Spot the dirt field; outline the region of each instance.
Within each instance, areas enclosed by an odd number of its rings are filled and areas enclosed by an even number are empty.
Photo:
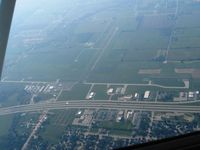
[[[175,71],[176,73],[183,74],[191,74],[193,78],[200,78],[200,69],[195,69],[191,68],[181,69],[176,68]]]
[[[139,74],[160,74],[161,70],[162,69],[140,69],[138,73]]]

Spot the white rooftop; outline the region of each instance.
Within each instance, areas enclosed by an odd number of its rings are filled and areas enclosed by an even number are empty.
[[[145,91],[144,96],[145,99],[149,98],[150,92],[151,91]]]

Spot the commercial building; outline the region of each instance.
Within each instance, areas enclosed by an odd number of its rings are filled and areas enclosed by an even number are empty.
[[[150,91],[145,91],[144,95],[144,99],[148,99],[150,95]]]

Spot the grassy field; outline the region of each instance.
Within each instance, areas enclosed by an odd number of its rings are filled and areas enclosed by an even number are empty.
[[[74,15],[79,19],[75,20],[68,13],[59,8],[59,13],[65,14],[62,18],[66,23],[62,22],[58,22],[56,27],[50,21],[50,14],[41,14],[40,18],[46,17],[43,23],[33,23],[37,19],[37,15],[31,15],[29,19],[20,26],[13,26],[10,41],[8,47],[8,54],[6,58],[7,62],[5,66],[5,71],[4,75],[9,79],[13,79],[17,80],[22,78],[36,80],[44,80],[51,81],[59,78],[63,81],[81,81],[86,80],[94,82],[107,82],[140,83],[145,83],[144,79],[149,79],[158,84],[177,86],[181,85],[180,80],[191,77],[174,73],[175,67],[193,67],[200,68],[198,63],[181,64],[179,61],[184,61],[199,60],[198,46],[199,48],[199,36],[200,32],[199,27],[200,23],[197,18],[200,13],[199,6],[192,3],[189,6],[184,0],[179,6],[177,15],[175,18],[176,6],[176,2],[172,1],[167,2],[152,0],[147,2],[141,1],[137,3],[137,9],[134,2],[129,2],[128,6],[118,1],[114,3],[108,1],[85,3],[86,10],[79,9]],[[152,75],[145,74],[141,75],[137,73],[141,69],[162,69],[160,74]],[[170,49],[168,59],[172,61],[178,61],[177,63],[162,64],[166,55],[166,50],[168,46]],[[172,33],[173,33],[171,46],[168,44]],[[32,32],[41,30],[41,34],[37,34]],[[73,6],[72,11],[76,10],[78,6]],[[49,24],[45,29],[43,26],[44,24]],[[62,95],[69,95],[67,91]],[[40,38],[39,43],[35,38]],[[17,61],[13,61],[13,59],[17,57]],[[68,7],[72,4],[69,2]],[[53,10],[56,11],[55,7]]]
[[[7,140],[8,134],[9,136],[9,131],[13,121],[13,115],[8,115],[4,116],[0,116],[0,123],[1,121],[0,126],[0,149],[5,149],[5,144],[6,146],[8,142]]]
[[[1,83],[0,86],[0,102],[1,106],[11,106],[19,104],[23,104],[30,100],[31,96],[31,95],[25,92],[24,89],[25,85],[23,84],[6,83]]]
[[[0,126],[0,138],[4,136],[8,135],[8,132],[12,123],[13,116],[11,115],[8,115],[4,116],[0,116],[0,123],[1,121]]]
[[[94,97],[94,99],[99,100],[105,100],[109,98],[109,96],[107,94],[107,86],[105,85],[96,85],[91,89],[93,90],[91,91],[96,93]]]
[[[70,90],[72,91],[63,91],[60,96],[59,99],[60,100],[65,100],[63,101],[68,100],[80,100],[85,99],[89,90],[90,86],[91,85],[81,84],[77,84]]]
[[[105,122],[100,122],[100,125],[99,123],[98,128],[103,128],[108,130],[109,132],[109,134],[116,135],[120,135],[131,136],[132,132],[133,126],[130,121],[121,122],[117,122],[103,121]],[[93,129],[94,131],[96,130],[94,129]]]
[[[50,143],[53,144],[57,143],[59,140],[59,139],[65,130],[65,127],[66,129],[67,125],[71,125],[72,122],[77,112],[78,111],[74,109],[72,110],[66,110],[56,111],[52,111],[53,114],[49,116],[49,117],[46,124],[45,125],[45,129],[40,132],[41,136]]]

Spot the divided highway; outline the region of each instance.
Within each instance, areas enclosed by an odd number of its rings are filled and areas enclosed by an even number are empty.
[[[4,115],[17,113],[32,112],[44,110],[56,110],[65,109],[76,108],[80,108],[109,109],[114,109],[121,110],[125,109],[134,110],[162,112],[183,112],[200,113],[200,106],[196,106],[177,104],[160,103],[150,102],[142,102],[124,101],[120,101],[114,100],[110,101],[106,100],[77,100],[73,101],[63,101],[49,102],[51,101],[42,102],[34,104],[20,105],[0,108],[0,115]]]

